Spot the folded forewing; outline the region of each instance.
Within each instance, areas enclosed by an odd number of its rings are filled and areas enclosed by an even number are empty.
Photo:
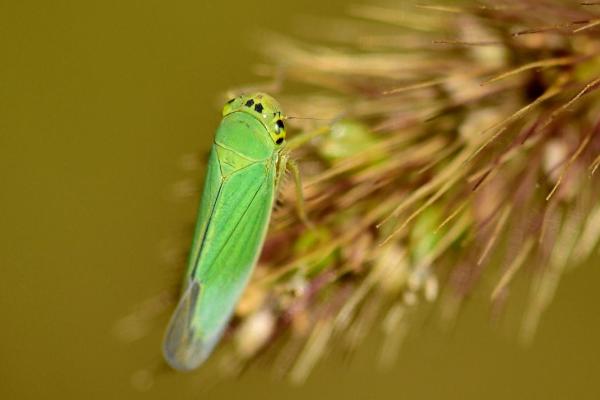
[[[205,234],[213,213],[216,208],[219,195],[222,188],[223,179],[219,163],[217,152],[214,146],[211,151],[209,157],[203,191],[200,204],[198,211],[196,226],[190,254],[189,263],[186,276],[186,282],[194,267],[204,240]]]
[[[199,222],[198,226],[203,226],[202,236],[194,245],[188,278],[188,284],[171,322],[164,345],[165,355],[172,365],[182,369],[195,368],[209,355],[222,333],[245,286],[262,247],[273,203],[274,189],[274,165],[260,162],[248,166],[221,180],[219,184],[209,190],[214,199],[207,221]]]

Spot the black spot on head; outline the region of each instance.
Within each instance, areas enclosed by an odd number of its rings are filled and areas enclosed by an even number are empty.
[[[276,144],[280,145],[281,144],[282,144],[284,139],[281,137],[276,140]]]
[[[250,99],[244,104],[248,107],[250,107],[254,104],[254,100],[253,99]]]
[[[230,104],[236,99],[234,98],[233,98],[229,100],[228,99],[227,103]]]
[[[257,103],[254,108],[256,112],[261,113],[262,113],[263,109],[263,108],[262,104],[258,103]]]
[[[285,126],[282,120],[277,120],[276,123],[277,127],[281,130],[282,130],[286,127]]]

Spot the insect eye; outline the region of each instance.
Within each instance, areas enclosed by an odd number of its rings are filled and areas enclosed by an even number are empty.
[[[253,99],[250,99],[244,104],[248,107],[250,107],[254,104],[254,100]]]
[[[256,112],[261,113],[262,113],[263,109],[263,108],[262,104],[258,103],[257,103],[254,108]]]

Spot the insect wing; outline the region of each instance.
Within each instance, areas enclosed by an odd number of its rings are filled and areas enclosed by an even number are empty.
[[[200,310],[200,298],[201,286],[198,281],[193,280],[188,287],[182,296],[169,324],[163,344],[163,353],[166,360],[173,368],[183,371],[191,370],[204,361],[210,354],[220,335],[218,335],[210,342],[202,335],[197,332],[193,323],[194,316],[198,314]]]
[[[177,370],[191,370],[200,365],[210,354],[220,338],[246,285],[263,243],[273,202],[274,188],[274,166],[259,162],[240,170],[222,182],[217,190],[218,195],[204,233],[204,245],[198,251],[196,265],[192,268],[193,274],[187,275],[189,283],[182,297],[168,328],[163,348],[165,359]]]

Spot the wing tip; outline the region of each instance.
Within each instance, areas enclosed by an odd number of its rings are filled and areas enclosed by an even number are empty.
[[[163,356],[168,365],[175,370],[184,372],[194,370],[204,363],[211,353],[216,343],[214,340],[205,340],[191,325],[192,316],[197,312],[197,309],[201,286],[197,280],[193,280],[188,286],[181,298],[169,323],[164,337],[162,349]]]
[[[203,364],[209,356],[210,352],[202,351],[193,351],[180,347],[176,348],[174,352],[169,346],[166,340],[163,349],[163,357],[168,365],[175,370],[182,372],[189,372],[195,370]]]

